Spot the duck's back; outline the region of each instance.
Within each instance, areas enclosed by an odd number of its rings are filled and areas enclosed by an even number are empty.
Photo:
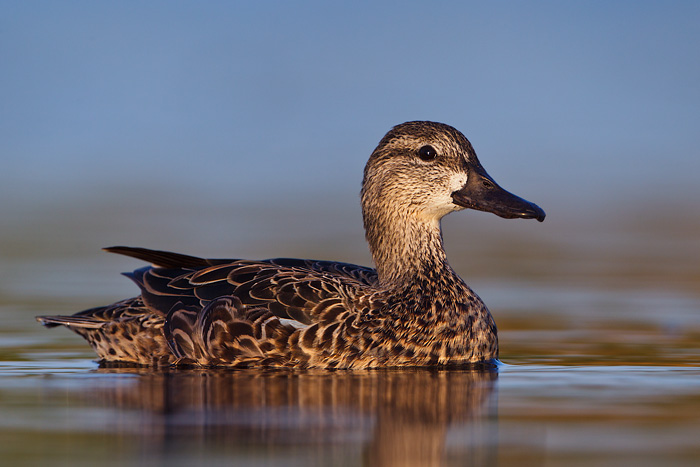
[[[39,319],[46,325],[65,325],[87,339],[103,361],[156,365],[179,363],[193,363],[205,365],[246,366],[254,361],[272,364],[283,364],[290,358],[302,366],[308,365],[313,356],[302,353],[292,357],[281,351],[290,346],[290,339],[296,340],[305,337],[307,344],[312,335],[341,320],[356,319],[358,305],[366,302],[364,297],[375,293],[376,275],[373,269],[339,262],[282,258],[258,261],[242,260],[207,259],[141,248],[113,247],[106,250],[141,259],[155,264],[126,274],[142,289],[140,296],[107,306],[90,309],[71,316],[46,316]],[[322,343],[314,336],[315,345],[322,348]],[[312,346],[306,345],[306,351],[313,351]]]

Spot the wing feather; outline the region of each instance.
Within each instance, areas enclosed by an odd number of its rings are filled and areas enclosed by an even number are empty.
[[[142,295],[109,306],[90,309],[71,316],[45,316],[37,318],[47,326],[66,325],[80,333],[84,333],[103,358],[110,360],[113,348],[100,341],[100,335],[107,336],[112,326],[124,326],[124,348],[117,348],[117,359],[128,360],[132,358],[128,351],[137,351],[144,354],[136,360],[151,362],[150,350],[137,350],[154,340],[161,340],[166,355],[155,355],[155,360],[183,364],[244,366],[254,361],[296,361],[303,365],[310,358],[314,347],[337,345],[335,321],[352,332],[352,322],[377,289],[375,271],[369,268],[342,263],[284,258],[278,258],[260,261],[208,259],[142,248],[110,247],[108,251],[148,261],[154,265],[125,274],[139,286]],[[139,329],[147,330],[138,348],[131,344],[131,337],[139,334]]]

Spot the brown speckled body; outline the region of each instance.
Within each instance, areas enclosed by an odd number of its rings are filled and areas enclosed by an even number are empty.
[[[482,169],[471,145],[462,134],[450,126],[431,122],[410,122],[395,127],[381,141],[366,164],[362,192],[362,205],[366,235],[377,269],[327,261],[277,259],[258,261],[207,259],[141,248],[115,247],[106,250],[149,261],[152,265],[128,274],[141,289],[141,296],[68,316],[47,316],[37,318],[48,326],[65,325],[84,337],[103,361],[144,365],[249,366],[268,366],[306,368],[358,368],[459,365],[498,359],[497,328],[486,306],[448,265],[442,242],[440,219],[446,214],[467,207],[491,211],[503,217],[544,218],[543,210],[500,189]]]

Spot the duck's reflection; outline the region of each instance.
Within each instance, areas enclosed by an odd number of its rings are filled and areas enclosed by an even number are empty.
[[[305,459],[316,450],[323,450],[322,461],[316,455],[314,464],[340,461],[344,464],[355,464],[345,455],[354,455],[365,465],[440,465],[451,459],[478,465],[488,464],[492,455],[485,440],[493,435],[496,406],[495,402],[496,368],[445,371],[399,370],[354,372],[186,371],[148,372],[131,369],[104,368],[97,371],[118,376],[120,383],[92,390],[90,398],[98,397],[100,405],[116,408],[128,415],[118,429],[136,430],[145,447],[155,455],[159,452],[172,456],[173,451],[198,449],[212,455],[218,453],[234,461],[236,455],[278,457],[286,452],[303,453]],[[125,381],[117,375],[131,375]]]

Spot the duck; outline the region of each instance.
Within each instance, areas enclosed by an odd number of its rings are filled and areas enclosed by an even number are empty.
[[[82,336],[98,354],[100,364],[185,367],[365,369],[399,367],[441,367],[498,363],[497,325],[485,304],[449,265],[443,243],[440,220],[449,213],[469,209],[490,212],[503,218],[546,219],[542,208],[501,188],[483,168],[470,142],[462,133],[448,124],[426,121],[411,121],[394,126],[380,141],[365,165],[360,196],[365,233],[375,268],[331,261],[285,258],[260,260],[210,259],[145,248],[114,246],[104,250],[145,261],[151,264],[126,274],[140,289],[139,296],[65,316],[40,316],[36,319],[46,327],[64,326]]]

